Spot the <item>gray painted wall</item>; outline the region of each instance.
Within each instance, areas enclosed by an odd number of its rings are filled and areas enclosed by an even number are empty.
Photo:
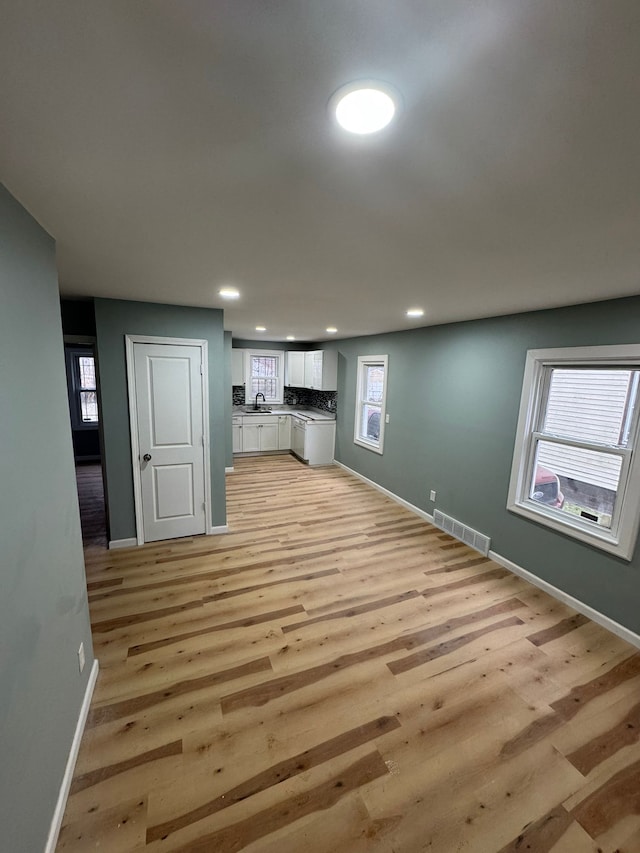
[[[125,334],[201,339],[208,340],[211,464],[212,504],[212,525],[217,526],[226,524],[225,470],[225,386],[223,314],[220,310],[106,299],[95,299],[97,348],[99,367],[107,498],[110,523],[109,540],[127,539],[136,536],[125,351]]]
[[[54,242],[2,186],[0,190],[0,543],[0,820],[2,849],[16,853],[32,853],[44,849],[93,659],[67,397]],[[87,660],[84,672],[79,674],[77,651],[83,641]]]
[[[640,545],[630,564],[506,511],[506,503],[526,353],[527,349],[640,342],[640,297],[625,299],[327,343],[324,348],[339,351],[339,375],[336,459],[431,514],[434,506],[491,537],[493,550],[640,634]],[[389,354],[387,410],[390,415],[382,456],[353,444],[357,356]],[[428,500],[429,489],[438,491],[435,505]]]

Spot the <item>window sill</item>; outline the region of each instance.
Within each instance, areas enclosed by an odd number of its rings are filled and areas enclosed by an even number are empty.
[[[354,444],[379,454],[379,455],[383,455],[383,448],[378,443],[370,442],[362,439],[354,438]]]
[[[632,559],[633,553],[633,544],[621,542],[613,533],[605,529],[599,530],[586,529],[579,521],[573,522],[568,518],[559,518],[555,512],[527,501],[523,502],[510,503],[506,506],[509,511],[598,549],[602,550],[628,561]]]

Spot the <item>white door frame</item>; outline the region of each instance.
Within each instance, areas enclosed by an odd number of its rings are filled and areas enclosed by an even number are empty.
[[[197,347],[201,348],[201,360],[202,368],[201,375],[203,418],[203,452],[205,495],[205,534],[209,535],[213,533],[212,522],[211,473],[209,415],[208,372],[208,341],[203,339],[176,338],[160,336],[125,335],[128,394],[134,493],[136,531],[137,545],[145,545],[142,506],[141,470],[138,463],[140,454],[138,436],[134,350],[134,344],[155,344],[178,345]]]

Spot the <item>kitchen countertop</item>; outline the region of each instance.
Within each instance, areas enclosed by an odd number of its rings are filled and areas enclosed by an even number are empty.
[[[296,415],[313,422],[330,421],[335,421],[335,414],[322,410],[301,408],[279,405],[274,405],[270,411],[264,411],[259,414],[266,415]],[[243,406],[235,406],[232,411],[233,417],[242,416],[254,417],[257,416],[243,410]]]

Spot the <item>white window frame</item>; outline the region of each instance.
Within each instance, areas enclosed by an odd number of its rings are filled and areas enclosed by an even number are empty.
[[[357,376],[355,409],[354,440],[355,444],[382,455],[383,454],[386,417],[386,399],[388,383],[388,355],[369,355],[357,357]],[[380,405],[380,433],[377,441],[364,437],[360,433],[360,424],[362,420],[362,410],[365,405],[372,405],[371,401],[363,399],[364,391],[366,386],[365,375],[367,367],[382,365],[384,369],[384,375],[382,399],[380,404],[376,403],[373,405]]]
[[[640,432],[638,425],[640,405],[636,410],[630,431],[628,447],[623,449],[610,445],[554,438],[555,442],[613,453],[622,458],[622,467],[614,512],[610,529],[599,528],[593,523],[532,500],[529,495],[536,441],[540,436],[547,399],[550,370],[555,367],[565,367],[640,369],[640,344],[609,346],[532,350],[527,352],[507,506],[508,510],[627,560],[632,558],[638,532],[640,516]]]
[[[245,362],[245,404],[255,403],[255,395],[251,395],[252,383],[251,366],[253,357],[276,357],[278,361],[277,391],[275,396],[259,402],[264,405],[284,403],[284,380],[285,358],[285,351],[277,350],[269,350],[251,349],[246,351]]]
[[[81,393],[90,390],[81,388],[79,361],[80,357],[88,357],[93,358],[96,376],[96,398],[98,398],[98,390],[97,363],[96,354],[93,346],[84,346],[80,345],[76,347],[65,347],[65,353],[68,382],[68,391],[72,429],[76,431],[98,429],[100,422],[100,409],[98,404],[98,419],[94,421],[83,421],[82,414]]]

